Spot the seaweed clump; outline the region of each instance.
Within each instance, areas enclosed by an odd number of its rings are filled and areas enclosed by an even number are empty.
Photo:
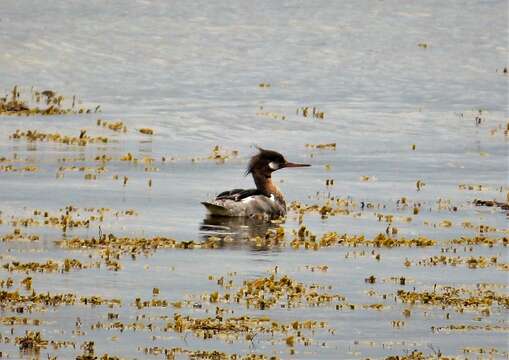
[[[0,98],[0,115],[16,115],[21,116],[44,115],[57,115],[91,113],[100,111],[100,106],[97,106],[94,110],[87,108],[76,106],[76,96],[73,96],[71,108],[64,105],[64,96],[60,95],[52,90],[45,90],[40,92],[36,90],[31,89],[32,103],[31,105],[28,101],[22,99],[18,86],[14,86],[9,95]],[[39,104],[44,104],[44,107],[39,107]]]
[[[385,360],[429,360],[433,359],[438,360],[451,360],[456,358],[452,357],[445,357],[439,352],[441,351],[437,351],[432,355],[427,355],[417,350],[413,350],[413,351],[408,353],[404,355],[398,356],[400,355],[390,356],[386,357]]]
[[[108,143],[109,139],[103,136],[96,136],[96,137],[87,135],[86,130],[81,130],[79,136],[72,136],[64,135],[57,133],[45,133],[34,130],[21,131],[18,129],[14,133],[10,135],[10,139],[20,140],[24,139],[28,142],[48,142],[59,143],[68,145],[72,145],[85,146],[91,143],[99,143],[101,144]]]
[[[39,353],[41,348],[46,348],[48,344],[48,341],[43,339],[40,332],[27,331],[24,337],[18,337],[15,339],[21,351]]]

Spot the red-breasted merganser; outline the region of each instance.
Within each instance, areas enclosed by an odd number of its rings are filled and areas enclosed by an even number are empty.
[[[273,183],[271,177],[273,172],[283,168],[296,167],[306,167],[312,165],[293,163],[289,162],[278,152],[259,148],[259,153],[251,158],[246,173],[247,176],[251,172],[257,189],[235,189],[221,193],[211,202],[202,202],[211,215],[233,217],[241,217],[264,218],[273,219],[286,215],[286,204],[283,195]]]

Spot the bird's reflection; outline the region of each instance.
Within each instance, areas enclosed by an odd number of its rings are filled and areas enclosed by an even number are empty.
[[[203,221],[200,227],[200,234],[203,241],[208,241],[213,237],[217,241],[219,238],[219,247],[224,248],[238,248],[247,247],[253,250],[268,250],[270,246],[261,246],[254,241],[257,237],[264,238],[271,229],[275,229],[280,225],[270,222],[264,221],[260,219],[254,219],[242,217],[229,217],[208,215]]]

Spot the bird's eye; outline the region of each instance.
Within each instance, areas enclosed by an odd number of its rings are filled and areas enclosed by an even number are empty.
[[[270,162],[269,164],[269,168],[273,170],[275,170],[279,169],[279,164],[276,162]]]

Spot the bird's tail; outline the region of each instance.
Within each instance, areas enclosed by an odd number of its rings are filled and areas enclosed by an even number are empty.
[[[223,206],[207,202],[201,202],[207,209],[211,215],[222,216],[229,216],[229,210]]]

